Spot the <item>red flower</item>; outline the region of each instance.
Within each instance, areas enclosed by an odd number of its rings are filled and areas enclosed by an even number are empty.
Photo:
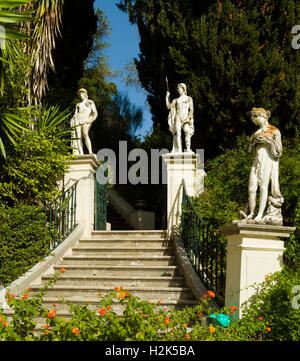
[[[167,325],[167,323],[168,325],[170,321],[169,317],[165,317],[164,323]]]
[[[29,295],[30,294],[26,293],[22,296],[22,299],[26,299]]]
[[[271,330],[270,326],[269,328],[268,326],[266,329],[267,332],[270,332]]]
[[[66,272],[65,268],[61,267],[63,268],[60,268],[60,270],[62,273]]]
[[[263,317],[258,317],[259,320],[263,320]]]
[[[204,298],[207,298],[209,296],[206,294],[204,294]]]
[[[188,341],[190,339],[190,335],[188,334],[185,335],[185,336]]]
[[[215,298],[213,297],[215,297],[215,293],[211,291],[208,291],[208,293],[209,297]]]
[[[101,309],[98,311],[103,317],[106,313],[107,309],[105,307]]]
[[[80,334],[80,332],[78,328],[79,327],[75,327],[74,329],[73,327],[72,333],[76,334]]]
[[[56,310],[51,310],[50,312],[49,310],[48,317],[49,318],[54,318],[56,313]]]

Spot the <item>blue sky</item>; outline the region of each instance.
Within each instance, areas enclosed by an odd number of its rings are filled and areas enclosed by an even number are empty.
[[[139,35],[136,26],[129,24],[128,15],[119,10],[115,4],[117,0],[96,0],[94,4],[94,8],[100,8],[105,14],[108,19],[111,28],[110,37],[106,40],[110,43],[110,47],[106,49],[105,54],[108,58],[107,62],[113,71],[123,71],[126,64],[129,60],[137,56],[139,52]],[[132,104],[143,107],[144,121],[142,128],[137,131],[137,135],[143,136],[146,132],[150,130],[152,126],[151,116],[148,104],[146,98],[147,95],[143,89],[138,90],[131,86],[127,87],[121,76],[117,76],[112,79],[108,79],[116,84],[119,91],[127,94]]]

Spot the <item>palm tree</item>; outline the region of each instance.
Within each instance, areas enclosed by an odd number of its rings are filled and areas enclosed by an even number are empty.
[[[30,90],[28,102],[29,105],[36,104],[40,104],[43,96],[47,88],[48,84],[47,80],[49,69],[55,70],[52,54],[55,47],[55,41],[57,36],[60,35],[60,27],[64,0],[38,0],[34,2],[32,1],[20,9],[27,11],[33,11],[35,15],[36,21],[30,24],[30,34],[32,38],[29,51],[30,51],[30,56],[33,67],[28,79],[28,86]]]
[[[10,72],[14,72],[14,60],[17,58],[22,56],[22,53],[14,40],[29,38],[27,37],[29,36],[20,31],[20,23],[32,20],[32,18],[29,11],[18,12],[16,8],[27,4],[32,0],[0,0],[0,96],[3,96],[5,85],[5,74],[7,68]],[[3,141],[3,136],[6,135],[10,141],[14,143],[18,132],[19,132],[25,128],[20,124],[23,122],[12,113],[9,114],[0,114],[0,154],[6,157],[5,149]]]

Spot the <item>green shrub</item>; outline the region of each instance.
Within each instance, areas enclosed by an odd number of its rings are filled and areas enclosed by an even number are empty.
[[[15,204],[21,201],[28,203],[46,203],[57,195],[58,190],[57,185],[57,181],[63,177],[67,161],[71,156],[68,151],[65,140],[59,139],[53,135],[41,132],[29,131],[24,134],[23,139],[12,149],[6,161],[2,166],[0,180],[0,200],[10,205]]]
[[[45,213],[40,211],[39,207],[27,205],[23,205],[16,207],[0,207],[0,217],[1,221],[0,226],[0,284],[7,285],[22,275],[49,253],[49,237],[44,233]]]
[[[7,302],[15,312],[11,321],[8,322],[0,310],[0,340],[79,341],[197,341],[205,340],[217,341],[281,340],[299,340],[300,325],[299,320],[299,310],[295,310],[292,305],[292,288],[299,280],[299,275],[293,276],[283,272],[278,272],[265,281],[249,302],[248,308],[241,320],[235,321],[232,317],[236,311],[235,307],[230,307],[217,310],[210,306],[210,301],[214,294],[209,291],[198,305],[178,310],[166,310],[160,305],[160,301],[153,303],[135,297],[120,286],[103,296],[98,293],[99,301],[96,311],[90,309],[89,302],[76,306],[62,299],[69,307],[71,318],[67,319],[57,316],[54,304],[52,309],[46,309],[42,308],[42,302],[47,290],[65,270],[55,273],[53,281],[49,281],[40,293],[30,295],[30,289],[26,290],[20,297],[7,293]],[[41,317],[44,321],[40,334],[34,334],[37,317]],[[119,302],[124,308],[123,317],[119,317],[116,311]],[[222,326],[219,315],[230,321],[229,325]]]

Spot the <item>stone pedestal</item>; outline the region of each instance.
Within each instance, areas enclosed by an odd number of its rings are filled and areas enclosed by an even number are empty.
[[[242,317],[242,310],[241,305],[253,295],[255,287],[251,287],[254,283],[258,284],[264,282],[267,275],[282,270],[283,261],[284,243],[280,238],[288,238],[295,228],[291,227],[249,224],[241,223],[235,223],[221,228],[222,232],[227,239],[226,277],[225,306],[238,306],[238,317]]]
[[[69,169],[66,172],[64,181],[65,189],[69,188],[74,183],[78,180],[76,200],[77,207],[76,210],[76,222],[83,224],[83,236],[90,236],[92,231],[94,228],[94,218],[95,196],[95,173],[100,164],[97,160],[95,155],[79,155],[76,160],[71,161]]]
[[[161,156],[166,165],[167,169],[167,221],[168,235],[171,237],[178,232],[181,220],[182,190],[183,190],[182,181],[184,180],[186,188],[187,194],[192,197],[198,195],[199,195],[199,189],[204,189],[200,185],[204,183],[204,178],[205,174],[204,170],[200,169],[200,158],[199,154],[189,153],[169,153]]]

